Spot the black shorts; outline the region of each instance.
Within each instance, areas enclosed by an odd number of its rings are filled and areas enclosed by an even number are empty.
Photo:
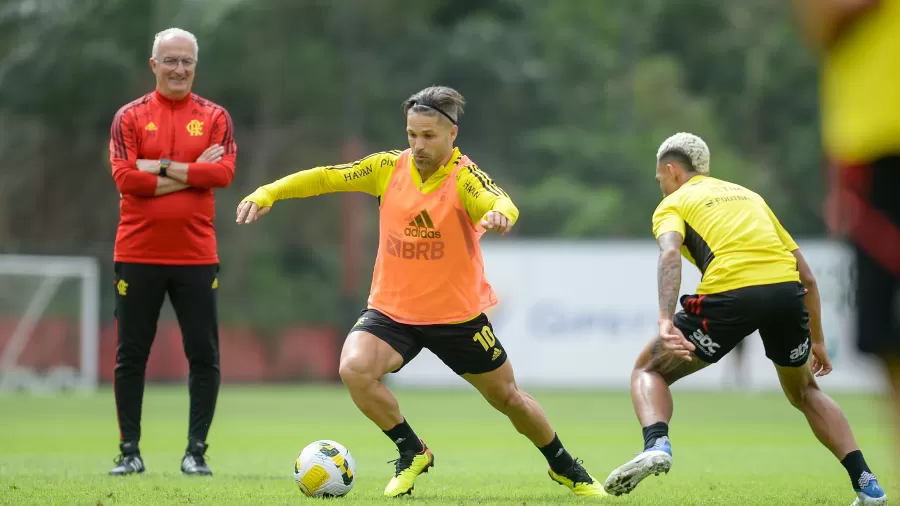
[[[403,365],[393,372],[397,372],[407,363],[414,359],[424,348],[429,350],[458,375],[487,373],[499,368],[507,359],[507,355],[500,342],[494,334],[492,325],[486,315],[482,314],[471,321],[455,324],[413,325],[398,323],[377,310],[368,309],[363,312],[351,331],[364,331],[372,334],[386,342],[403,357]]]
[[[747,336],[758,330],[765,348],[766,356],[776,364],[782,366],[800,366],[805,364],[809,355],[810,341],[809,316],[803,300],[806,290],[799,281],[766,285],[752,286],[715,294],[703,295],[686,295],[681,297],[682,310],[677,313],[674,320],[675,325],[696,347],[694,354],[704,362],[715,363],[726,355]]]
[[[900,155],[880,159],[871,164],[848,167],[842,167],[837,181],[846,196],[835,205],[845,206],[837,210],[844,216],[855,212],[861,218],[853,220],[839,231],[847,236],[854,250],[855,276],[854,294],[856,315],[856,338],[859,351],[879,355],[900,354],[900,241],[900,199],[897,195],[897,190],[900,186]]]

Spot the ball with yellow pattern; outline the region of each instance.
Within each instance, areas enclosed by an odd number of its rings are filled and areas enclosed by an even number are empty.
[[[294,478],[297,485],[303,494],[309,497],[341,497],[350,492],[355,482],[356,472],[356,464],[354,458],[344,446],[334,441],[328,440],[318,440],[307,445],[301,452],[296,460],[294,470]]]

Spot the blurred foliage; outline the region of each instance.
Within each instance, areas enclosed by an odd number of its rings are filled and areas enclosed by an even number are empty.
[[[514,235],[521,237],[650,237],[650,217],[661,196],[653,175],[656,148],[665,137],[681,130],[702,135],[711,146],[713,175],[745,184],[763,194],[794,236],[821,234],[815,66],[796,36],[786,5],[781,1],[651,0],[557,0],[183,0],[6,0],[0,14],[0,252],[93,255],[110,267],[118,200],[106,160],[109,125],[117,108],[154,88],[147,62],[154,33],[174,25],[193,31],[201,42],[195,92],[225,106],[233,117],[239,149],[238,172],[231,188],[217,192],[223,320],[272,325],[301,321],[346,322],[363,302],[375,253],[377,209],[374,198],[339,195],[281,203],[270,217],[251,227],[236,227],[230,218],[239,199],[260,185],[304,167],[343,162],[373,151],[405,147],[401,102],[410,94],[435,82],[458,88],[468,100],[458,144],[515,199],[523,214]],[[359,256],[346,257],[347,246],[364,250]]]

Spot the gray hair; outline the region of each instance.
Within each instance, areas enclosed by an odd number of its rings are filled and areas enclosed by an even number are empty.
[[[160,42],[166,39],[180,37],[191,41],[194,47],[194,58],[198,59],[199,48],[196,36],[185,30],[178,28],[169,28],[156,34],[153,44],[151,56],[154,58],[158,58],[159,54],[159,48]]]
[[[666,139],[660,146],[657,153],[657,162],[669,155],[679,155],[689,161],[692,170],[700,174],[705,175],[709,175],[710,157],[710,152],[708,146],[702,138],[693,134],[684,132],[679,132]]]
[[[411,110],[414,112],[428,114],[440,114],[447,118],[451,123],[456,124],[460,115],[463,113],[463,109],[466,102],[463,96],[457,91],[451,88],[444,86],[432,86],[416,93],[407,99],[403,104],[403,111],[405,115]]]

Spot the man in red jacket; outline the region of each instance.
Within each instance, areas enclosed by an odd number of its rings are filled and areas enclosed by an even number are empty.
[[[122,475],[145,472],[138,446],[146,365],[164,297],[168,294],[177,316],[190,369],[190,416],[187,449],[180,465],[183,474],[212,474],[205,461],[206,439],[213,417],[220,382],[216,293],[218,261],[214,223],[215,207],[213,188],[228,187],[235,171],[236,151],[231,118],[223,108],[191,92],[198,56],[197,38],[182,29],[172,28],[156,34],[149,63],[156,77],[156,90],[124,106],[116,114],[111,128],[110,151],[112,175],[121,197],[114,256],[118,341],[114,388],[119,426],[121,454],[109,474]]]

